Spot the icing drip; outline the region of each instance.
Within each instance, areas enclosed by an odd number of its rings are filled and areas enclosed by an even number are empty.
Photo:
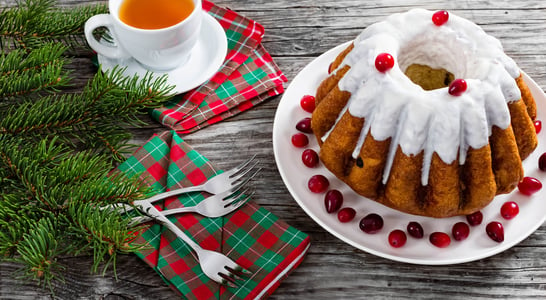
[[[519,69],[513,60],[506,56],[499,41],[486,33],[474,23],[451,14],[448,22],[441,26],[435,26],[431,20],[433,12],[421,9],[413,9],[406,13],[392,15],[382,22],[369,26],[354,40],[354,48],[346,57],[342,64],[351,67],[339,83],[340,89],[351,93],[351,97],[341,115],[348,109],[353,116],[364,118],[365,123],[353,153],[355,159],[358,155],[369,131],[375,140],[382,141],[392,137],[391,146],[384,172],[383,183],[387,182],[395,153],[399,145],[405,155],[417,155],[424,150],[422,184],[427,185],[432,154],[436,153],[448,165],[458,158],[463,165],[469,147],[478,149],[486,145],[494,125],[504,129],[510,125],[510,116],[506,103],[520,99],[521,95],[514,79],[520,75]],[[466,79],[468,89],[459,97],[450,96],[446,88],[427,91],[415,84],[404,74],[404,70],[411,64],[422,64],[432,68],[449,70],[456,78]],[[395,66],[385,73],[378,72],[374,65],[376,56],[381,53],[390,53],[395,59]]]

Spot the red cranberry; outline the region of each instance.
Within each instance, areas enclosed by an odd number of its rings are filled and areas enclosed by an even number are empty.
[[[407,226],[407,230],[409,234],[410,235],[415,238],[423,238],[424,234],[424,231],[422,226],[417,222],[412,221],[414,222],[409,222]]]
[[[388,237],[389,244],[393,247],[395,248],[399,248],[405,245],[407,238],[405,232],[401,230],[397,229],[392,231],[391,231]]]
[[[444,24],[448,21],[449,17],[449,13],[447,11],[441,10],[443,11],[438,11],[433,14],[432,19],[433,23],[437,26],[440,26]]]
[[[319,157],[317,153],[312,149],[307,149],[302,152],[302,161],[307,167],[312,168],[316,167],[318,165],[319,161]]]
[[[342,208],[338,213],[338,220],[343,223],[349,222],[355,218],[356,212],[353,208],[349,207],[344,207],[346,208]]]
[[[382,217],[377,214],[373,213],[372,213],[362,218],[359,224],[360,229],[365,232],[371,234],[375,233],[382,229],[383,225],[383,221]]]
[[[384,73],[390,69],[393,68],[394,64],[394,59],[391,54],[385,53],[381,53],[376,57],[375,64],[376,69],[380,72]]]
[[[535,120],[534,123],[535,130],[537,134],[540,133],[540,132],[542,128],[542,124],[540,120]]]
[[[541,171],[546,171],[546,152],[540,155],[538,162],[538,166]]]
[[[311,192],[316,193],[321,193],[327,190],[329,183],[328,179],[325,176],[321,175],[314,175],[309,179],[308,183],[308,187]]]
[[[483,215],[481,211],[478,211],[476,212],[466,216],[466,219],[470,225],[475,226],[477,226],[481,224],[483,220]]]
[[[291,141],[294,146],[300,148],[304,147],[308,145],[309,141],[308,137],[305,134],[301,133],[297,133],[292,136]]]
[[[518,188],[520,192],[526,195],[531,195],[535,193],[541,189],[542,188],[542,184],[538,179],[531,177],[524,177],[520,183],[518,184]]]
[[[508,201],[502,205],[500,212],[501,212],[501,216],[505,219],[509,220],[515,217],[519,212],[519,207],[517,203],[513,201]]]
[[[481,224],[483,220],[483,215],[481,211],[478,211],[476,212],[466,216],[466,218],[468,222],[471,226],[476,226]]]
[[[469,225],[464,222],[459,222],[455,224],[454,224],[452,228],[452,234],[454,239],[458,241],[461,241],[465,239],[469,236],[470,230]]]
[[[456,79],[452,81],[449,86],[448,89],[449,94],[453,96],[459,96],[463,94],[467,89],[467,84],[465,80],[463,79]]]
[[[333,213],[339,210],[341,207],[343,203],[343,196],[341,192],[337,190],[329,190],[325,195],[324,202],[326,209],[327,213]]]
[[[486,226],[486,232],[489,237],[493,240],[499,243],[503,242],[504,240],[504,230],[502,224],[498,222],[494,221],[493,221]]]
[[[312,133],[311,122],[311,118],[305,118],[301,120],[296,124],[296,129],[304,133]]]
[[[310,113],[311,113],[314,111],[315,107],[315,97],[311,95],[306,95],[301,98],[300,103],[302,109]]]
[[[429,241],[435,246],[441,248],[445,248],[449,246],[451,242],[449,235],[443,232],[433,232],[429,237]]]

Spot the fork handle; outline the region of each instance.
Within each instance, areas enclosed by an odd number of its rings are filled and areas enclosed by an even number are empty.
[[[146,202],[153,203],[167,198],[185,193],[203,191],[204,184],[201,185],[186,187],[173,190],[165,192],[158,194],[146,199],[133,201],[135,205]],[[121,204],[112,204],[107,206],[103,209],[114,207],[112,208],[121,207],[126,212],[130,212],[133,208],[127,205]]]
[[[170,230],[178,237],[182,239],[187,244],[195,251],[198,257],[199,257],[202,250],[204,249],[195,242],[179,228],[171,222],[165,217],[162,218],[158,218],[161,222],[164,225]]]
[[[193,249],[196,253],[198,257],[203,250],[203,248],[196,243],[179,228],[174,224],[168,220],[165,216],[152,205],[148,202],[142,201],[139,205],[146,210],[170,230],[174,233]]]
[[[190,212],[194,212],[196,211],[195,206],[191,206],[189,207],[185,207],[170,209],[164,210],[160,212],[161,214],[165,216],[169,216],[175,214],[185,213]],[[131,222],[130,225],[131,226],[142,223],[152,220],[153,219],[147,216],[140,216],[138,217],[134,217]]]
[[[153,196],[143,201],[149,201],[147,202],[153,203],[163,199],[178,195],[185,193],[201,191],[203,191],[203,188],[204,184],[200,185],[181,188],[161,193]]]

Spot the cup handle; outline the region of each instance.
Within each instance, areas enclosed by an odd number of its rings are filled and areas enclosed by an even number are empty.
[[[87,20],[84,27],[84,33],[87,41],[91,48],[99,54],[109,58],[116,59],[121,59],[130,57],[130,54],[125,51],[121,46],[117,45],[105,45],[101,43],[97,40],[93,34],[94,30],[100,27],[105,27],[109,30],[113,37],[115,36],[115,32],[114,34],[112,18],[109,14],[100,14],[92,17]]]

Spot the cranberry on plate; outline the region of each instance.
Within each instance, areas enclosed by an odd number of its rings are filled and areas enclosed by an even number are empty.
[[[345,223],[349,222],[353,220],[356,214],[356,210],[350,207],[345,207],[340,210],[339,210],[337,215],[340,222]]]
[[[383,218],[377,214],[373,213],[366,215],[363,219],[362,218],[359,224],[360,229],[366,233],[367,233],[371,234],[376,233],[382,229],[384,222],[383,223]]]
[[[319,157],[317,153],[312,149],[307,149],[302,152],[302,161],[306,167],[307,166],[309,168],[313,168],[317,166],[319,162]]]
[[[307,112],[311,113],[314,111],[315,107],[315,97],[311,95],[305,95],[301,98],[300,103],[301,108]]]
[[[435,246],[441,248],[445,248],[449,246],[451,242],[451,239],[448,234],[447,234],[443,232],[433,232],[429,237],[429,241]]]
[[[519,181],[518,187],[519,191],[524,194],[529,196],[537,192],[542,188],[542,184],[538,179],[531,177],[524,177],[520,183]]]
[[[392,247],[397,248],[404,246],[407,240],[407,236],[406,236],[405,232],[399,229],[397,229],[390,232],[388,238],[389,243]]]
[[[341,192],[337,190],[333,189],[335,190],[329,190],[325,195],[324,202],[326,210],[329,213],[333,213],[338,211],[341,207],[343,203],[343,196]]]
[[[409,235],[415,238],[419,238],[417,239],[423,238],[424,234],[424,232],[423,228],[420,223],[413,221],[411,222],[409,222],[407,226],[407,231]]]
[[[324,192],[328,189],[329,183],[328,179],[325,176],[321,175],[314,175],[309,179],[308,183],[308,187],[311,192],[316,193],[320,193]]]
[[[296,129],[304,133],[312,133],[311,122],[311,118],[307,117],[299,121],[296,125]]]
[[[452,234],[453,238],[457,241],[461,241],[466,239],[469,235],[470,231],[470,228],[468,224],[464,222],[458,222],[453,225],[452,230]]]
[[[309,141],[308,137],[305,134],[301,133],[297,133],[293,135],[292,134],[291,140],[292,144],[296,147],[300,148],[304,147],[308,145]]]
[[[517,203],[513,201],[508,201],[502,205],[500,210],[501,216],[505,219],[509,220],[515,217],[519,212],[519,207]]]
[[[500,222],[494,221],[489,223],[486,227],[486,232],[489,237],[494,241],[500,243],[504,241],[504,230],[503,226]]]
[[[483,220],[483,213],[480,211],[478,211],[466,216],[466,218],[468,222],[471,226],[476,226],[481,224]]]

